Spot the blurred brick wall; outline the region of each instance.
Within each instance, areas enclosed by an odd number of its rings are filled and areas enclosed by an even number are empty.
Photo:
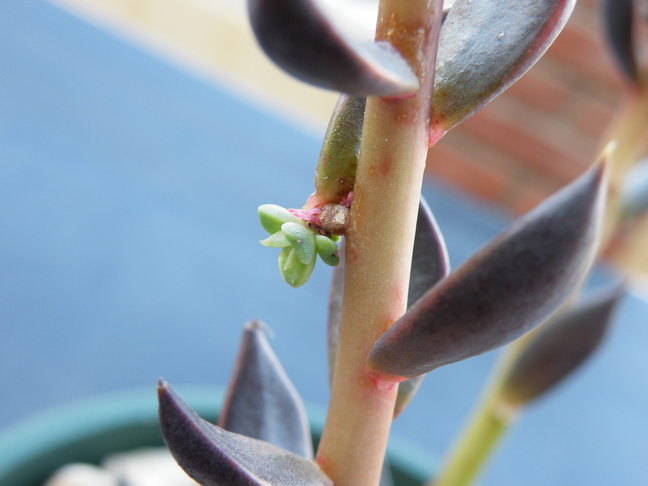
[[[476,196],[516,214],[523,213],[576,176],[595,158],[601,143],[600,139],[611,119],[620,96],[621,79],[606,46],[600,17],[598,0],[579,0],[570,21],[544,57],[522,78],[503,94],[473,117],[447,134],[430,152],[428,170],[431,176],[467,190]]]

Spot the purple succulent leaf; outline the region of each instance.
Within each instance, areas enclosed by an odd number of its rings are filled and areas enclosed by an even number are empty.
[[[437,137],[469,117],[506,89],[530,69],[544,53],[562,29],[570,15],[576,0],[456,0],[442,26],[439,43],[432,114],[433,131],[440,132]]]
[[[424,198],[421,197],[418,214],[413,251],[412,264],[409,283],[408,300],[407,306],[409,307],[438,282],[448,275],[450,268],[446,245],[433,214]]]
[[[517,221],[464,264],[421,297],[378,341],[369,355],[368,365],[377,380],[398,381],[425,373],[444,365],[474,356],[511,342],[541,323],[560,307],[582,282],[592,263],[598,244],[606,192],[605,163],[600,163]]]
[[[246,323],[235,368],[229,385],[219,421],[219,426],[226,430],[271,443],[308,459],[313,459],[313,450],[307,417],[303,403],[299,395],[272,349],[265,335],[266,326],[258,320]]]
[[[345,256],[345,250],[344,239],[338,244],[340,255],[340,262],[334,269],[333,273],[329,298],[327,330],[327,342],[329,373],[329,381],[333,382],[334,366],[336,358],[339,341],[339,328],[341,320],[344,282]]]
[[[423,294],[449,274],[449,262],[445,242],[434,217],[426,201],[421,197],[416,228],[408,295],[408,308]],[[329,372],[331,380],[337,349],[342,306],[344,265],[344,252],[341,245],[341,262],[334,270],[329,301],[328,336]],[[420,386],[424,375],[420,375],[400,384],[394,414],[396,418],[411,400]]]
[[[262,49],[277,65],[298,79],[320,87],[360,96],[402,96],[415,92],[419,86],[418,79],[402,56],[390,44],[370,42],[364,43],[351,38],[332,22],[314,0],[248,0],[249,15],[255,36]]]
[[[425,374],[421,374],[408,379],[398,384],[399,386],[394,411],[394,419],[398,417],[409,404],[415,396],[423,381]]]
[[[558,313],[532,333],[526,341],[503,379],[500,395],[507,403],[516,406],[529,403],[546,393],[573,373],[588,358],[598,349],[612,322],[614,310],[624,293],[624,284],[618,283],[596,293]]]
[[[316,486],[332,486],[333,482],[328,478],[314,462],[270,443],[234,433],[226,431],[200,418],[171,388],[166,382],[161,379],[158,388],[160,424],[164,438],[172,454],[180,466],[195,480],[203,486],[302,486],[306,484]]]
[[[628,80],[634,83],[639,83],[639,75],[633,41],[633,35],[634,31],[633,27],[634,9],[633,0],[603,0],[602,11],[603,21],[608,41],[613,55],[617,63]]]

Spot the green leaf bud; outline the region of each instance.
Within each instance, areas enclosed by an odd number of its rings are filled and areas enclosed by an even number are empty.
[[[271,204],[267,204],[259,206],[258,211],[260,223],[268,233],[273,234],[281,230],[281,226],[286,222],[293,222],[298,223],[300,220],[287,209],[277,205]]]
[[[279,231],[260,241],[261,244],[267,247],[280,248],[284,248],[290,246],[291,244],[286,237],[281,231]]]
[[[340,263],[340,259],[337,253],[338,248],[336,243],[332,239],[327,237],[323,235],[315,235],[316,250],[318,254],[321,258],[324,263],[331,266],[336,266]]]
[[[362,131],[366,100],[361,97],[355,97],[343,94],[336,104],[326,132],[316,170],[314,182],[316,190],[315,197],[318,204],[333,202],[339,202],[341,198],[346,197],[354,188]]]
[[[293,248],[296,256],[302,264],[308,264],[315,259],[315,235],[314,231],[300,223],[286,222],[281,226],[281,230]]]
[[[314,256],[310,262],[306,264],[302,263],[297,256],[294,247],[288,247],[282,249],[279,256],[279,266],[282,276],[286,282],[294,288],[296,288],[307,282],[314,268],[316,260]]]

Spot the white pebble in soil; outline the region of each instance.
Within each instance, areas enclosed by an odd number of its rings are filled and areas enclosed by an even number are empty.
[[[111,474],[102,468],[89,464],[77,463],[79,464],[70,464],[63,467],[56,472],[43,486],[120,486],[118,480]]]
[[[105,459],[102,465],[106,470],[119,479],[120,485],[129,486],[197,486],[197,483],[190,478],[177,464],[167,449],[163,448],[147,448],[113,455]]]

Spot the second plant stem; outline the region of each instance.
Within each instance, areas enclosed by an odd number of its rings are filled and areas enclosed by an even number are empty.
[[[429,482],[427,486],[466,486],[472,484],[505,432],[515,421],[520,410],[514,410],[500,400],[500,386],[502,378],[524,344],[526,336],[511,345],[501,356],[491,378],[492,384],[486,388],[486,392],[449,454],[437,478]],[[611,157],[612,165],[612,173],[600,250],[599,257],[611,253],[610,242],[614,242],[614,237],[620,217],[620,188],[631,167],[637,160],[645,144],[644,134],[648,123],[648,87],[628,91],[610,128],[601,156],[606,159]]]
[[[346,266],[339,342],[333,378],[331,397],[327,419],[316,460],[337,486],[374,486],[378,484],[392,420],[397,389],[380,389],[372,379],[366,367],[366,359],[374,343],[405,311],[416,221],[423,177],[430,137],[429,119],[438,36],[443,0],[382,0],[379,9],[377,40],[387,40],[395,46],[418,75],[421,85],[415,96],[405,99],[368,98],[349,227],[346,236]]]

